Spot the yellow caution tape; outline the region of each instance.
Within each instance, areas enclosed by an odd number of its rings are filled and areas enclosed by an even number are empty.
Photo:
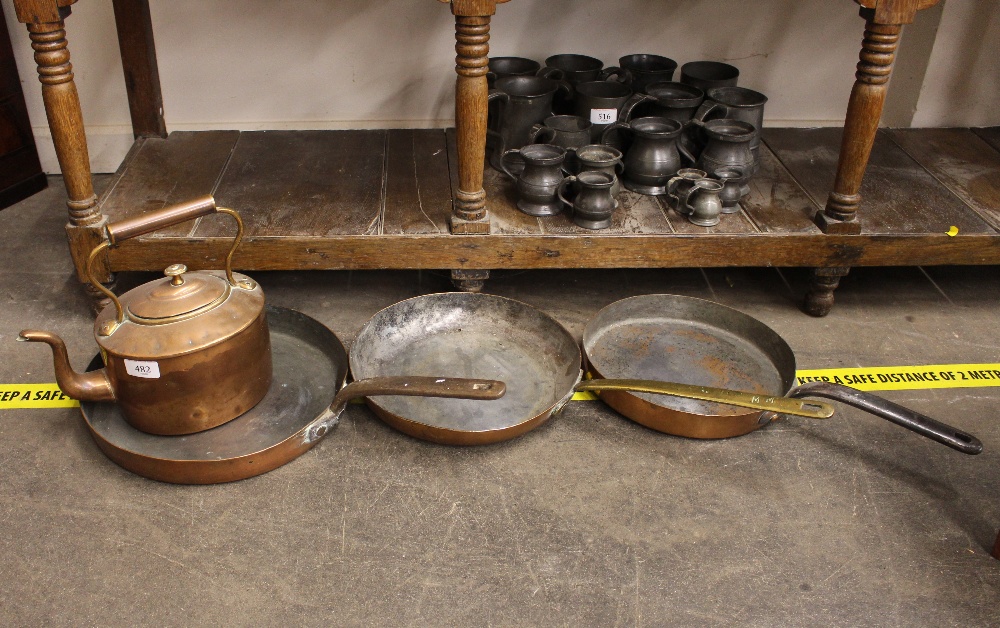
[[[1000,364],[960,364],[909,366],[893,366],[808,370],[798,371],[797,375],[800,382],[814,381],[818,380],[843,384],[865,391],[949,388],[990,387],[1000,386]]]
[[[70,398],[63,393],[55,383],[38,383],[34,384],[0,384],[0,409],[47,408],[64,408],[79,407],[79,402]]]
[[[891,366],[798,370],[797,375],[799,382],[822,381],[842,384],[866,391],[986,387],[1000,387],[1000,363],[956,364],[913,366]],[[55,383],[34,384],[0,384],[0,409],[49,408],[70,408],[79,406],[79,402],[66,396]],[[572,399],[576,401],[591,401],[599,399],[594,392],[576,392]]]

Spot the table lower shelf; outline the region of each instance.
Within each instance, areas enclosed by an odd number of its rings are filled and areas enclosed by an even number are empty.
[[[234,264],[244,270],[441,268],[446,269],[781,266],[826,266],[1000,264],[1000,129],[887,130],[879,133],[863,190],[862,235],[823,235],[811,220],[832,185],[840,142],[840,129],[766,129],[760,169],[739,213],[728,215],[714,228],[696,227],[657,198],[625,192],[610,228],[594,232],[575,226],[568,216],[530,218],[513,207],[513,184],[487,167],[485,184],[491,221],[490,235],[459,236],[448,233],[456,173],[452,130],[293,131],[172,133],[167,139],[139,138],[101,199],[101,209],[111,222],[212,192],[220,205],[240,211],[248,231]],[[125,243],[109,252],[112,271],[155,270],[180,260],[193,268],[219,267],[228,249],[233,226],[221,217],[207,217]]]

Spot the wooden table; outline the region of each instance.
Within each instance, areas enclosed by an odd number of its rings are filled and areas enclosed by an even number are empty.
[[[243,269],[450,268],[458,288],[479,290],[493,268],[800,266],[815,268],[814,283],[804,302],[807,313],[828,314],[839,279],[854,265],[997,264],[1000,260],[1000,181],[967,174],[1000,165],[997,130],[877,131],[902,25],[939,0],[857,0],[866,28],[845,129],[765,130],[761,170],[740,213],[728,216],[714,229],[695,227],[656,199],[627,193],[612,228],[596,233],[576,227],[564,215],[537,220],[515,210],[510,185],[484,166],[489,26],[500,0],[450,0],[456,24],[456,127],[452,130],[200,132],[166,134],[147,0],[113,0],[136,142],[101,200],[93,192],[81,113],[63,23],[75,0],[14,0],[18,18],[30,32],[49,121],[69,199],[68,245],[81,279],[88,253],[105,238],[106,223],[206,193],[241,212],[249,230],[235,264]],[[219,266],[228,245],[226,227],[206,219],[145,237],[110,250],[99,275],[111,285],[116,271],[157,270],[181,259],[192,268]],[[863,218],[858,217],[863,194],[867,200]]]

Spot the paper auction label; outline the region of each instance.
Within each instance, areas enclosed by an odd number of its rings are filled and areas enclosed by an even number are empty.
[[[151,379],[156,379],[160,377],[160,373],[157,362],[153,361],[140,361],[125,359],[124,362],[127,374],[140,378]]]
[[[591,109],[591,113],[590,120],[592,124],[610,124],[616,122],[618,115],[618,109]]]

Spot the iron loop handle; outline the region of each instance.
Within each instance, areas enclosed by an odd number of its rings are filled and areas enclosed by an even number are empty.
[[[788,397],[797,397],[814,396],[837,400],[882,418],[963,453],[973,455],[981,453],[983,448],[982,442],[975,436],[875,395],[842,385],[818,381],[799,385],[789,393]]]

